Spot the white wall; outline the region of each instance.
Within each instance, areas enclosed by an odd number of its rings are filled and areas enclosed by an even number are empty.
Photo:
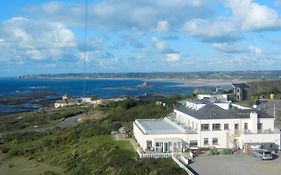
[[[186,125],[186,126],[190,126],[191,128],[192,129],[196,131],[200,131],[201,126],[200,125],[200,120],[197,119],[193,117],[181,112],[177,110],[174,110],[175,114],[176,114],[176,118]],[[193,126],[192,124],[193,122]]]
[[[261,123],[262,123],[262,130],[269,130],[269,129],[273,131],[274,129],[274,122],[275,118],[261,118],[257,120]]]
[[[275,133],[271,134],[245,134],[241,135],[240,140],[241,140],[240,142],[240,146],[242,149],[243,144],[248,143],[259,143],[272,142],[276,144],[277,145],[279,145],[279,150],[280,148],[280,133]]]

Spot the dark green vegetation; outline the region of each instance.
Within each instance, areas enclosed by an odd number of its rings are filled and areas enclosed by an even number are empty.
[[[281,80],[267,80],[265,81],[259,81],[249,82],[249,84],[255,93],[256,92],[258,94],[262,94],[269,98],[269,95],[272,93],[276,94],[280,94],[281,88]]]
[[[109,132],[117,129],[122,126],[132,127],[132,122],[137,118],[160,118],[172,111],[174,101],[182,97],[178,96],[176,97],[169,97],[162,99],[167,105],[165,106],[156,104],[156,100],[143,101],[143,100],[138,101],[131,99],[121,102],[111,103],[105,106],[93,107],[89,107],[83,111],[87,115],[91,115],[99,112],[105,115],[104,117],[90,120],[70,128],[61,129],[57,128],[49,132],[45,132],[39,133],[35,132],[15,133],[0,136],[0,151],[14,158],[18,157],[28,159],[40,164],[45,164],[63,169],[62,173],[53,168],[44,174],[82,174],[80,175],[95,174],[99,175],[108,174],[116,175],[145,174],[161,174],[165,175],[176,174],[185,174],[185,171],[180,168],[170,159],[139,159],[128,140],[118,141],[113,139]],[[32,115],[26,118],[32,117],[36,122],[40,122]],[[11,173],[14,168],[20,165],[15,164],[13,168],[10,168]],[[48,118],[48,110],[43,115]],[[17,127],[13,128],[11,124],[10,130],[17,129]],[[1,127],[5,125],[6,121],[2,120],[3,123]],[[53,117],[50,117],[51,121]]]
[[[265,80],[263,81],[258,81],[248,82],[248,83],[251,87],[249,91],[249,92],[251,95],[250,99],[242,101],[236,102],[237,103],[243,106],[247,106],[249,107],[254,105],[261,96],[262,96],[265,98],[270,99],[270,95],[273,94],[275,94],[275,98],[280,100],[281,96],[281,80]]]
[[[1,117],[0,118],[0,132],[6,132],[18,130],[31,128],[35,126],[41,127],[44,126],[49,126],[58,123],[62,119],[66,118],[82,113],[82,109],[78,107],[68,107],[70,108],[65,108],[53,109],[38,111],[23,113],[9,115]]]

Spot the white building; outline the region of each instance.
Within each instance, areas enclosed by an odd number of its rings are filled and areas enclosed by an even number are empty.
[[[210,99],[218,100],[223,101],[228,101],[230,95],[228,94],[197,94],[197,97],[199,100]]]
[[[220,102],[213,102],[198,100],[194,101],[182,101],[181,106],[174,110],[174,113],[163,119],[151,120],[147,119],[137,120],[133,123],[134,136],[142,150],[137,150],[145,155],[146,154],[164,154],[169,157],[172,152],[181,152],[187,149],[195,149],[199,147],[233,148],[245,149],[244,148],[246,144],[255,143],[272,143],[278,149],[280,149],[280,130],[274,128],[274,122],[275,118],[258,109],[245,108],[235,105],[235,106],[230,103]]]

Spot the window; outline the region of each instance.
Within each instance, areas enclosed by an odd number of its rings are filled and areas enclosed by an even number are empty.
[[[213,146],[214,145],[218,145],[218,138],[213,138],[212,141]]]
[[[204,138],[204,145],[209,145],[209,143],[208,138]]]
[[[156,142],[156,147],[162,147],[162,142]]]
[[[257,123],[257,128],[258,130],[262,130],[262,123]]]
[[[228,124],[224,124],[224,130],[229,130],[229,125]]]
[[[151,149],[152,147],[152,141],[151,140],[147,140],[147,149]]]
[[[244,123],[244,129],[248,129],[248,123]]]
[[[236,98],[238,101],[240,98],[240,96],[238,94]]]
[[[209,129],[209,124],[201,124],[201,130],[204,131],[210,130]]]
[[[239,129],[239,124],[235,124],[234,129],[237,130]]]
[[[189,146],[191,147],[195,147],[199,144],[197,144],[197,140],[190,140],[190,142]]]
[[[220,124],[213,124],[213,130],[220,130]]]

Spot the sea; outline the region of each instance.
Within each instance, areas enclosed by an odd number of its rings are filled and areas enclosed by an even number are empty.
[[[56,100],[60,99],[63,95],[68,94],[70,97],[77,98],[84,96],[90,96],[95,95],[99,98],[109,98],[129,96],[141,96],[147,94],[165,95],[172,94],[191,94],[193,90],[200,88],[201,89],[210,90],[214,87],[202,86],[198,87],[190,86],[180,82],[151,80],[145,82],[152,87],[148,88],[141,88],[139,87],[145,80],[119,79],[102,79],[80,80],[69,79],[67,80],[57,79],[53,80],[33,79],[4,78],[0,78],[0,115],[34,110],[51,106]]]

